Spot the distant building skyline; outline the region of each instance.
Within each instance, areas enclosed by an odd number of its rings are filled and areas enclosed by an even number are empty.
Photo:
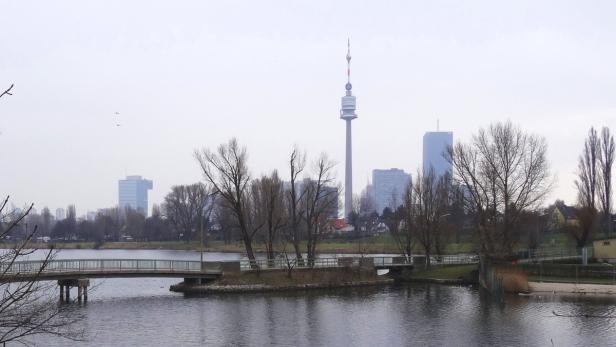
[[[389,169],[374,169],[372,172],[372,188],[376,212],[382,214],[383,210],[387,207],[394,209],[403,204],[404,194],[408,186],[412,179],[411,175],[401,169],[395,168]]]
[[[89,221],[93,221],[95,220],[98,213],[97,211],[87,211],[87,212],[85,216],[85,220]]]
[[[57,221],[62,220],[63,220],[66,218],[66,214],[64,209],[62,208],[57,208],[55,211],[55,218]]]
[[[118,181],[118,206],[121,212],[123,211],[128,207],[132,208],[143,213],[147,218],[148,214],[148,190],[153,189],[153,181],[145,179],[139,175],[132,175]]]
[[[443,176],[446,172],[452,173],[452,164],[448,162],[445,156],[449,147],[453,146],[453,132],[449,131],[433,131],[431,132],[426,132],[423,137],[423,162],[422,171],[425,176],[429,171],[431,166],[434,170],[436,178]]]

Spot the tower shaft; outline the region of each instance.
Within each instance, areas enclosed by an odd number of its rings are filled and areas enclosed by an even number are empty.
[[[353,200],[352,181],[352,142],[351,119],[346,119],[346,147],[345,170],[345,205],[344,203],[345,216],[343,217],[347,218],[352,211]]]

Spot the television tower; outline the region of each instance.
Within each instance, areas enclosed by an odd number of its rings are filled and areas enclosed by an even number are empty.
[[[352,95],[352,85],[350,81],[350,63],[351,59],[350,50],[350,40],[348,40],[346,60],[347,60],[347,82],[345,86],[346,91],[345,95],[341,99],[341,103],[340,118],[346,121],[346,149],[345,172],[345,189],[344,218],[346,219],[352,211],[353,196],[352,185],[352,142],[351,121],[358,117],[355,113],[356,107],[356,97]]]

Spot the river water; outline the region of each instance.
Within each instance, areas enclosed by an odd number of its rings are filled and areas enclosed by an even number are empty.
[[[199,346],[482,346],[616,346],[616,318],[586,318],[585,315],[616,315],[616,298],[563,296],[507,296],[504,303],[494,302],[478,288],[465,286],[448,286],[425,284],[406,284],[371,287],[277,293],[232,294],[191,297],[169,292],[169,286],[181,280],[164,278],[138,278],[134,279],[95,279],[91,281],[95,288],[89,292],[89,302],[76,308],[83,317],[76,327],[85,331],[87,341],[78,343],[46,336],[29,340],[39,346]],[[62,250],[57,258],[91,258],[178,259],[199,260],[198,252],[152,250]],[[205,260],[231,260],[240,258],[240,254],[224,253],[206,253]],[[575,317],[555,317],[552,311]]]

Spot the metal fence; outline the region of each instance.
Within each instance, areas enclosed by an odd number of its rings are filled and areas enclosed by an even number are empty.
[[[360,258],[333,257],[328,258],[306,259],[277,259],[269,260],[265,259],[247,260],[240,260],[240,270],[245,271],[255,269],[283,269],[291,267],[292,268],[316,268],[337,267],[353,265],[353,259],[358,259]],[[351,259],[351,264],[348,263],[348,259]]]
[[[586,265],[576,264],[566,264],[546,263],[540,262],[532,264],[517,264],[515,268],[528,274],[529,279],[541,282],[545,281],[554,282],[610,284],[616,284],[616,265],[608,263],[599,263]]]
[[[577,259],[582,259],[582,250],[573,248],[542,248],[540,249],[531,249],[519,252],[517,253],[518,258],[523,259],[535,260],[548,261],[555,261]],[[593,255],[593,248],[589,247],[587,250],[587,257],[592,259]]]
[[[397,256],[341,257],[335,257],[311,259],[276,259],[272,260],[260,259],[252,261],[246,260],[239,261],[241,270],[245,271],[253,269],[268,269],[299,268],[347,267],[363,265],[373,265],[378,267],[382,267],[398,265],[424,265],[427,257],[419,255],[415,255],[411,257]],[[436,265],[448,265],[475,264],[479,262],[479,257],[475,255],[464,255],[439,255],[430,257],[431,264]]]

